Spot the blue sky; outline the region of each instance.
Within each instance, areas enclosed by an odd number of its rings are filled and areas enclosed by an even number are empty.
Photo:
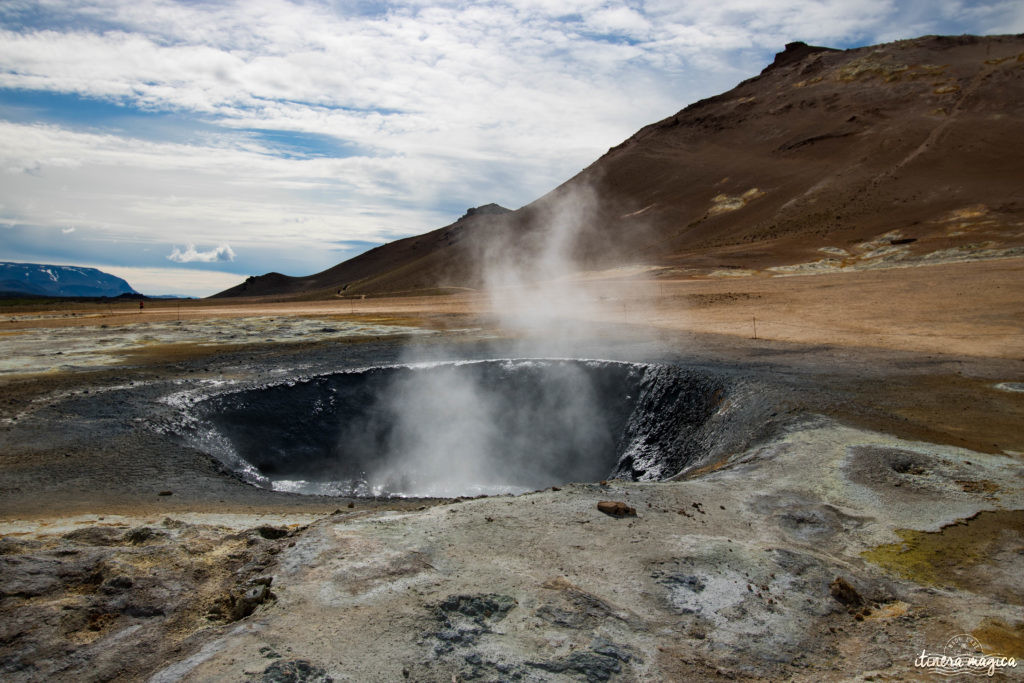
[[[555,187],[641,127],[759,72],[789,40],[846,48],[927,34],[1024,33],[1024,3],[878,0],[716,1],[499,0],[488,2],[379,2],[371,0],[192,0],[5,0],[0,3],[0,260],[89,265],[120,275],[143,292],[206,295],[268,270],[297,275],[314,273],[381,243],[447,225],[471,206],[495,202],[515,209]]]

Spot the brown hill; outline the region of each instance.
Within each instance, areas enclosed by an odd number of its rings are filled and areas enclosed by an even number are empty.
[[[373,295],[481,286],[492,263],[515,264],[537,278],[551,275],[542,264],[552,254],[588,270],[641,262],[692,275],[758,272],[811,272],[848,268],[867,268],[1024,254],[1024,35],[981,37],[929,37],[843,51],[792,43],[760,74],[724,94],[692,104],[675,115],[644,128],[551,193],[512,213],[491,205],[472,210],[449,227],[384,245],[314,276],[292,278],[274,273],[255,278],[215,296],[300,296]]]
[[[212,297],[245,296],[338,296],[389,293],[393,294],[463,286],[469,279],[466,273],[457,269],[468,265],[464,260],[451,260],[452,247],[460,243],[469,229],[494,217],[510,213],[509,209],[493,204],[483,206],[470,209],[455,223],[422,235],[406,238],[382,245],[324,271],[305,277],[292,277],[277,273],[248,278],[245,282]]]

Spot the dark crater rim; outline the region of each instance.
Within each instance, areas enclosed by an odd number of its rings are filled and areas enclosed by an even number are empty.
[[[287,376],[254,384],[208,387],[177,402],[183,418],[171,429],[218,462],[230,474],[254,486],[284,493],[347,499],[400,498],[430,500],[527,493],[560,485],[608,480],[657,481],[673,479],[746,448],[777,425],[768,417],[758,383],[725,368],[615,359],[563,357],[504,357],[475,359],[449,359],[366,365],[317,373]],[[423,409],[406,398],[405,380],[427,379],[424,404],[440,403],[429,385],[435,376],[467,374],[472,386],[466,407],[471,413],[478,402],[492,407],[483,422],[488,435],[478,450],[489,454],[483,465],[468,463],[480,471],[479,480],[468,486],[424,485],[426,464],[438,452],[459,454],[458,443],[429,431],[423,439],[404,414]],[[522,395],[536,396],[531,382],[541,387],[543,409],[524,406]],[[398,453],[425,451],[428,457],[396,465]],[[554,455],[539,459],[529,455],[540,443]],[[566,438],[543,439],[552,434],[564,434]],[[290,405],[285,415],[275,406]],[[423,448],[433,440],[439,448]]]

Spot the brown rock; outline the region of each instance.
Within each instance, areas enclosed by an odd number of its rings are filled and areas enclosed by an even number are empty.
[[[825,261],[821,248],[843,249],[820,267],[846,267],[841,261],[884,263],[897,256],[902,263],[950,250],[977,251],[973,229],[983,229],[1000,248],[1021,247],[1024,238],[1015,227],[1020,205],[1019,159],[1024,152],[1024,137],[1020,133],[1019,103],[1024,99],[1024,80],[1019,77],[1024,37],[1007,35],[960,39],[936,36],[841,51],[793,43],[758,77],[747,79],[731,91],[695,103],[636,132],[559,189],[518,210],[477,210],[432,233],[395,241],[316,274],[296,278],[274,273],[254,277],[215,296],[308,295],[332,288],[350,296],[451,287],[476,287],[479,254],[502,251],[522,263],[541,256],[532,245],[548,244],[551,214],[565,198],[580,190],[599,198],[604,209],[582,224],[567,255],[583,269],[630,263],[639,255],[699,272],[759,270]],[[937,187],[957,188],[954,194],[933,191]],[[898,251],[869,255],[884,246]],[[956,95],[969,82],[970,96]],[[893,229],[912,226],[912,236]],[[1005,63],[985,59],[1005,54]]]
[[[864,604],[864,599],[850,583],[841,577],[837,577],[830,585],[830,591],[832,596],[841,603],[849,607],[858,607]]]
[[[625,503],[620,501],[600,501],[597,506],[599,511],[611,516],[617,517],[636,516],[636,512],[635,508],[629,506]]]

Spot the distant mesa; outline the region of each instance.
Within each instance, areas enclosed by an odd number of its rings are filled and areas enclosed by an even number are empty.
[[[473,208],[469,208],[463,216],[458,220],[463,220],[470,217],[478,215],[499,215],[509,213],[512,211],[495,203],[490,203],[488,204]]]
[[[773,63],[764,69],[761,74],[766,72],[770,69],[776,68],[800,61],[812,54],[820,52],[836,52],[840,51],[833,48],[818,46],[812,46],[800,41],[786,43],[784,51],[776,54]]]
[[[94,268],[7,262],[0,262],[0,296],[81,297],[138,297],[143,295],[136,291],[123,279]]]

